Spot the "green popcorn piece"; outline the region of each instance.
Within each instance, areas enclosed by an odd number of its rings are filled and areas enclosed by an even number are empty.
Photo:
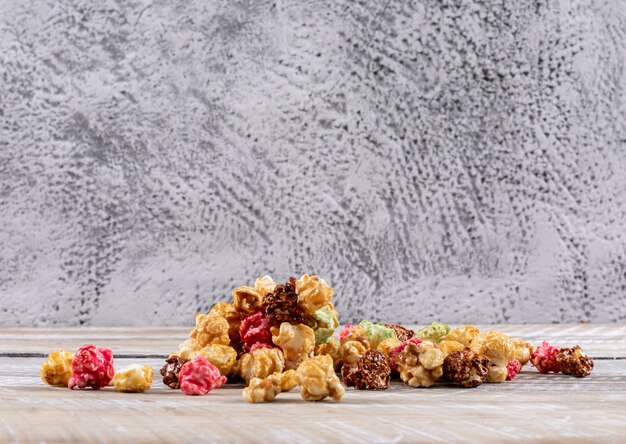
[[[373,323],[368,320],[363,320],[357,326],[362,330],[364,335],[369,342],[372,349],[374,349],[383,341],[390,338],[398,338],[394,330],[387,327],[382,323]]]
[[[339,325],[339,322],[335,311],[329,305],[318,310],[314,313],[312,321],[309,326],[314,329],[316,344],[324,344],[330,342],[334,334],[335,330]]]
[[[435,344],[440,343],[446,335],[450,332],[450,328],[449,324],[445,324],[438,322],[434,322],[429,326],[427,326],[421,329],[416,332],[415,336],[423,340],[431,341]]]

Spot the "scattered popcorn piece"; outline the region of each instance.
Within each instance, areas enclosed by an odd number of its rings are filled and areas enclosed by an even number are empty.
[[[393,351],[397,348],[403,344],[399,339],[395,338],[388,338],[378,344],[378,346],[376,350],[382,352],[387,358],[392,359]]]
[[[190,359],[198,353],[202,348],[202,346],[198,340],[191,338],[189,338],[180,344],[179,343],[179,348],[176,354],[186,359]]]
[[[225,302],[219,302],[213,306],[209,312],[209,315],[214,314],[221,316],[227,321],[229,325],[228,334],[230,341],[229,345],[235,349],[239,355],[243,353],[243,343],[239,331],[242,318],[242,314],[237,311],[232,304]]]
[[[395,359],[398,371],[403,382],[413,387],[430,387],[442,376],[443,372],[442,366],[444,361],[444,356],[442,351],[437,348],[434,344],[428,341],[422,341],[419,345],[409,340],[403,350],[397,355]]]
[[[298,293],[300,300],[300,305],[306,315],[312,315],[318,310],[330,304],[334,293],[334,290],[322,279],[317,276],[310,276],[305,273],[296,283],[296,292]]]
[[[408,340],[415,336],[415,332],[401,325],[395,324],[385,324],[386,327],[393,330],[396,334],[397,339],[401,342],[407,341]]]
[[[510,338],[515,348],[515,360],[519,361],[519,362],[522,367],[528,363],[534,350],[533,346],[528,342],[520,338]]]
[[[487,376],[487,382],[494,383],[504,382],[508,375],[507,365],[512,361],[515,355],[515,348],[510,338],[506,335],[500,332],[494,331],[489,331],[484,334],[483,354],[490,358],[490,365],[489,372]]]
[[[540,373],[548,373],[550,372],[559,373],[561,370],[556,358],[560,351],[559,347],[555,347],[544,341],[532,354],[530,360],[533,366],[535,366]]]
[[[262,310],[262,296],[255,288],[247,286],[241,286],[232,291],[234,309],[243,316],[248,316]]]
[[[379,343],[390,338],[396,338],[396,332],[382,323],[373,323],[367,320],[364,320],[359,323],[357,327],[353,332],[353,334],[357,333],[359,335],[359,330],[369,343],[371,349],[376,349]]]
[[[226,381],[226,377],[221,374],[218,368],[212,365],[204,356],[200,355],[184,364],[179,372],[180,388],[185,395],[205,395],[213,389],[221,387]]]
[[[429,326],[427,326],[415,332],[415,336],[423,340],[429,341],[435,344],[437,344],[442,341],[444,337],[450,333],[450,325],[438,322],[434,322]]]
[[[274,292],[275,288],[277,284],[270,275],[265,276],[257,278],[254,283],[254,288],[257,293],[263,298],[268,294]]]
[[[243,342],[245,352],[246,351],[250,351],[253,346],[258,343],[271,345],[271,336],[270,325],[268,321],[264,316],[262,312],[258,312],[247,317],[241,322],[240,329],[240,336]]]
[[[344,384],[348,387],[354,387],[358,390],[386,390],[389,386],[391,371],[389,360],[383,353],[373,350],[367,350],[358,360],[356,365],[344,364],[341,371]]]
[[[50,353],[40,368],[40,376],[43,382],[53,386],[67,387],[72,374],[72,361],[74,357],[74,354],[68,351],[60,350]]]
[[[458,342],[468,347],[475,353],[479,355],[483,354],[483,347],[485,339],[484,336],[476,326],[464,326],[454,329],[442,339]]]
[[[561,348],[556,357],[557,364],[560,368],[563,374],[570,375],[577,377],[584,377],[590,375],[594,367],[594,363],[582,350],[580,346],[576,345],[575,347],[569,348]]]
[[[486,379],[489,369],[489,365],[490,361],[488,357],[474,354],[469,347],[465,347],[461,350],[456,350],[452,351],[445,357],[443,365],[443,378],[457,385],[467,388],[473,388],[482,384]]]
[[[116,373],[113,379],[113,384],[116,391],[123,392],[144,392],[150,389],[153,381],[154,369],[150,366],[142,366],[135,364],[122,369]]]
[[[166,360],[166,364],[161,368],[160,373],[163,377],[163,383],[173,389],[180,389],[179,373],[183,365],[190,360],[175,354],[171,354]]]
[[[196,340],[200,348],[201,348],[214,343],[225,345],[229,345],[230,341],[229,336],[229,325],[224,317],[214,313],[205,315],[197,313],[195,317],[196,324],[190,334],[190,338]]]
[[[199,354],[203,356],[213,365],[219,369],[222,375],[227,376],[230,374],[237,360],[237,352],[232,347],[220,344],[211,344],[203,348],[192,357],[193,358]]]
[[[337,312],[331,304],[316,311],[312,317],[308,318],[307,325],[311,327],[314,331],[316,344],[321,344],[329,342],[332,338],[336,329],[339,324]]]
[[[349,340],[340,344],[336,355],[333,359],[334,363],[334,368],[338,371],[346,364],[354,366],[357,365],[358,360],[368,349],[362,342],[354,340]]]
[[[413,343],[419,346],[423,341],[419,338],[414,337],[406,341],[405,341],[400,344],[393,349],[391,354],[390,363],[392,371],[397,371],[397,367],[396,360],[397,356],[407,347],[409,343]]]
[[[444,353],[444,356],[446,356],[453,352],[458,351],[462,351],[466,346],[458,342],[452,340],[448,340],[446,339],[442,341],[437,345],[440,350]]]
[[[298,295],[296,292],[296,279],[291,276],[284,285],[276,285],[273,291],[266,294],[263,299],[262,306],[265,316],[271,326],[279,326],[283,322],[288,322],[292,324],[299,324],[303,322],[303,310],[298,304]]]
[[[259,348],[243,355],[239,362],[239,375],[248,383],[254,378],[263,379],[274,373],[280,373],[284,370],[285,363],[282,351],[277,348]]]
[[[521,362],[516,359],[514,359],[507,364],[507,375],[506,380],[509,381],[514,379],[521,370]]]
[[[318,401],[330,396],[335,402],[339,402],[344,394],[345,390],[342,385],[334,370],[332,358],[327,355],[321,355],[308,358],[300,364],[296,372],[297,381],[300,388],[300,394],[303,399],[307,401]]]
[[[272,402],[279,393],[289,391],[297,386],[296,375],[296,370],[288,370],[283,373],[275,373],[263,379],[259,378],[253,378],[248,386],[243,391],[243,397],[244,401],[251,403]]]
[[[280,325],[280,330],[272,338],[273,343],[282,349],[284,356],[287,369],[296,369],[300,363],[312,355],[315,348],[315,335],[313,330],[309,327],[303,324],[294,325],[284,322]]]
[[[89,387],[96,390],[105,387],[110,383],[114,376],[113,354],[111,350],[88,344],[79,348],[72,362],[72,375],[68,382],[68,387],[71,389],[77,388],[82,389]]]

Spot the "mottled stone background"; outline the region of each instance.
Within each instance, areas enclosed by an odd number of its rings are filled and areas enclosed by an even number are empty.
[[[368,318],[391,321],[520,322],[622,321],[626,319],[626,5],[621,0],[502,1],[400,0],[247,0],[140,1],[0,0],[0,325],[150,325],[191,323],[194,312],[228,296],[234,287],[267,272],[280,279],[305,272],[323,275],[336,289],[336,304],[345,322]]]

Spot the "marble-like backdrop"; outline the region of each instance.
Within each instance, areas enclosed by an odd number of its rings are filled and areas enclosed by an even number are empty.
[[[0,0],[0,325],[150,325],[191,323],[194,312],[228,296],[233,288],[265,273],[282,280],[306,272],[323,275],[336,289],[336,304],[343,322],[364,318],[409,322],[531,322],[622,321],[626,319],[626,4],[620,0],[506,1],[417,0],[194,0],[190,1]]]

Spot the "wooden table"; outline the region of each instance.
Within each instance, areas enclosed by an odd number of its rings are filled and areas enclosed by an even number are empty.
[[[500,442],[538,440],[549,442],[580,441],[626,441],[626,325],[485,326],[527,339],[536,344],[545,339],[559,346],[580,345],[595,361],[595,371],[590,377],[582,379],[561,375],[541,375],[529,366],[513,381],[501,384],[485,384],[475,389],[461,389],[442,384],[428,389],[414,389],[396,381],[388,391],[371,392],[348,389],[341,403],[324,402],[312,403],[302,401],[297,392],[281,394],[274,403],[251,405],[241,401],[242,385],[228,385],[203,397],[191,397],[165,387],[157,376],[152,390],[143,394],[118,394],[110,387],[101,391],[74,391],[46,386],[39,378],[38,369],[48,351],[62,348],[71,350],[90,342],[109,347],[115,352],[117,368],[133,363],[152,365],[158,373],[164,357],[185,338],[189,328],[120,328],[0,329],[0,442],[115,441],[120,442],[193,441],[265,442],[362,442],[366,441],[437,442],[463,441]]]

